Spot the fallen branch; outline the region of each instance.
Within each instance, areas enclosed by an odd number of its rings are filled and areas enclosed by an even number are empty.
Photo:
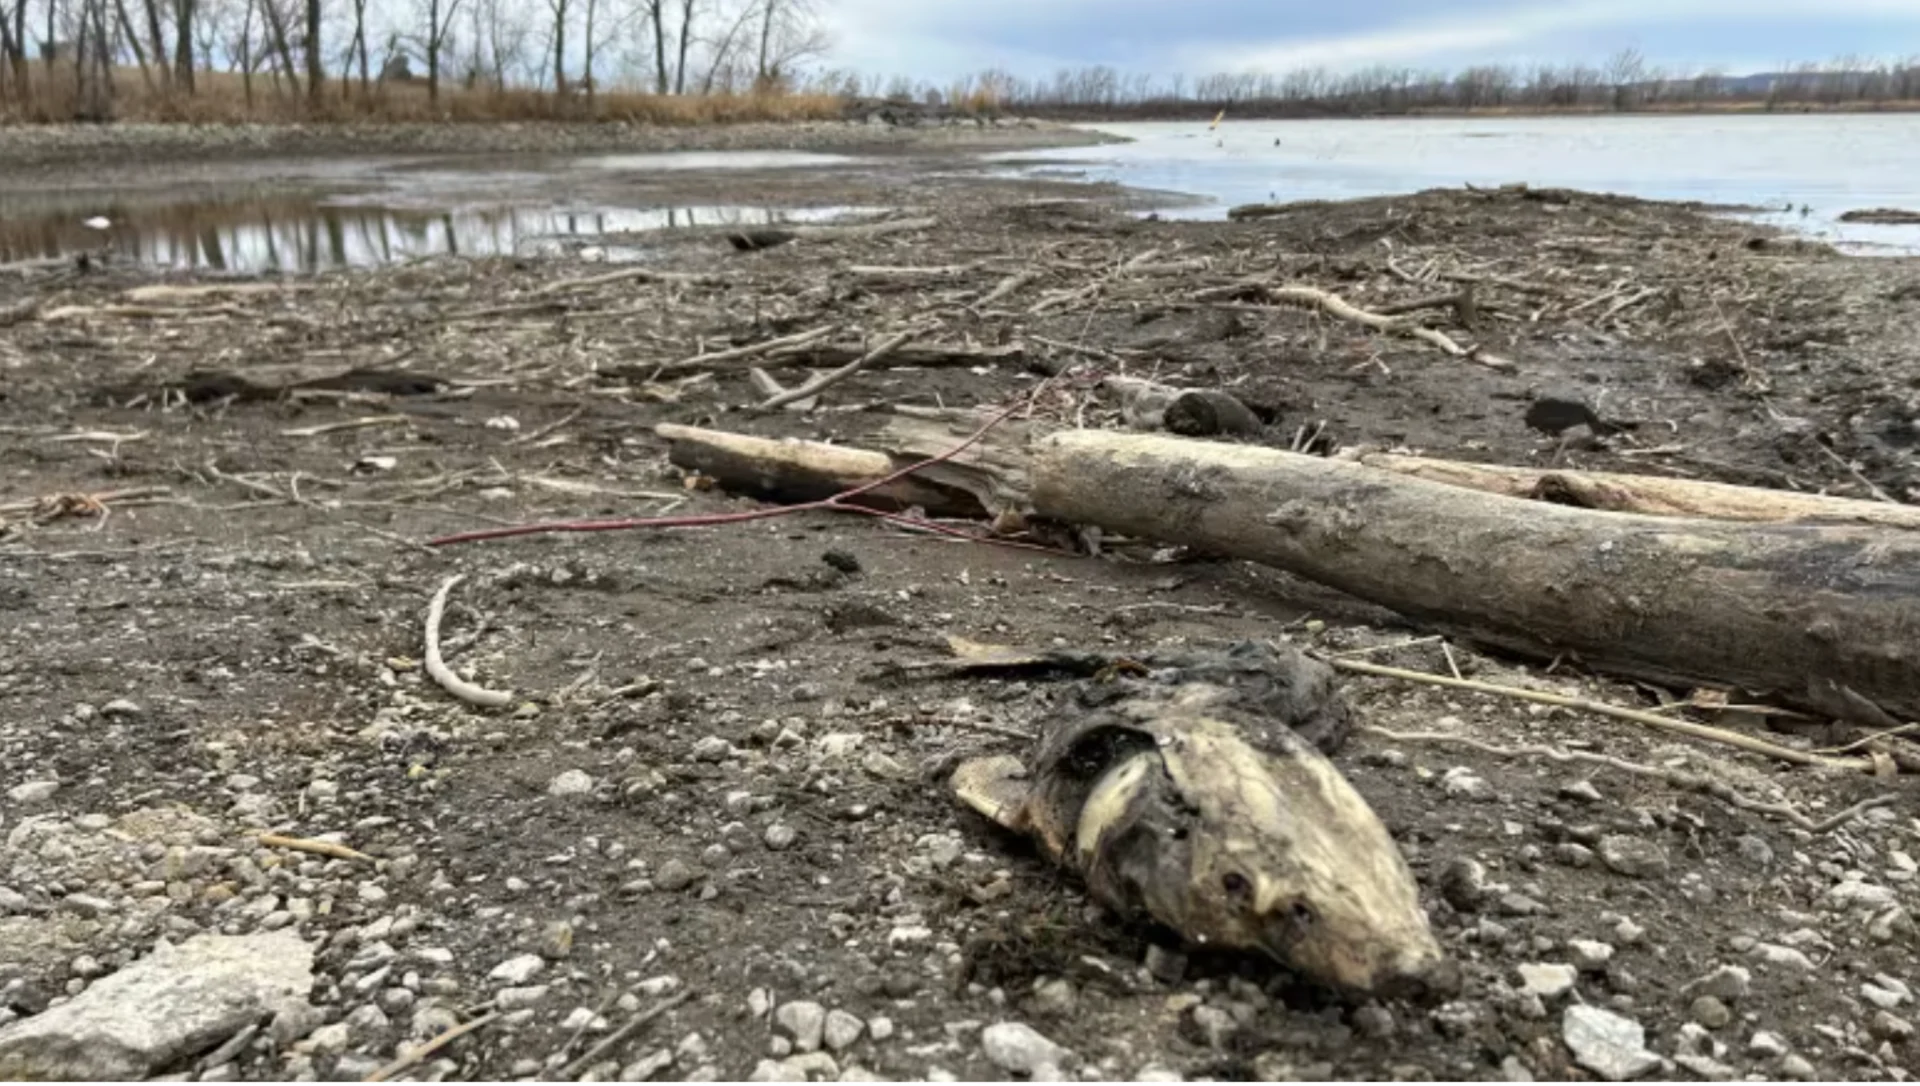
[[[701,273],[688,273],[664,271],[644,266],[635,266],[586,277],[559,280],[543,285],[530,293],[530,297],[539,298],[572,291],[588,289],[629,281],[639,281],[707,286],[724,286],[731,281],[725,276]]]
[[[1670,517],[1692,517],[1751,522],[1825,521],[1920,529],[1920,507],[1657,476],[1617,473],[1546,470],[1460,462],[1364,450],[1335,456],[1368,466],[1424,480],[1518,498],[1547,501],[1589,509]]]
[[[258,841],[264,847],[281,848],[345,860],[369,863],[375,862],[372,857],[344,845],[317,839],[289,837],[270,833],[259,834]]]
[[[829,337],[838,329],[831,325],[765,341],[694,356],[675,362],[663,364],[658,370],[662,373],[757,357],[777,351],[807,346]]]
[[[792,403],[811,399],[824,390],[858,372],[869,364],[886,356],[922,332],[920,328],[910,328],[887,339],[870,351],[839,368],[816,376],[802,385],[769,397],[757,406],[759,411],[771,411]]]
[[[827,224],[791,227],[791,232],[801,238],[820,240],[881,237],[900,233],[917,232],[938,226],[938,219],[931,217],[921,217],[862,224]]]
[[[1870,798],[1824,819],[1816,820],[1790,804],[1765,802],[1748,797],[1720,781],[1671,769],[1640,764],[1608,755],[1543,746],[1504,747],[1463,736],[1426,732],[1405,733],[1365,724],[1358,730],[1397,742],[1412,742],[1459,746],[1502,758],[1541,757],[1562,764],[1578,762],[1603,766],[1663,781],[1678,788],[1711,796],[1739,809],[1780,818],[1815,835],[1831,832],[1872,809],[1892,804],[1898,797],[1891,794]]]
[[[1340,670],[1424,684],[1471,691],[1584,711],[1726,746],[1796,764],[1848,770],[1873,770],[1871,760],[1830,757],[1786,747],[1744,734],[1651,713],[1572,696],[1403,669],[1341,657],[1326,658],[1326,664]]]
[[[965,275],[975,270],[971,265],[921,266],[895,266],[853,265],[846,269],[846,273],[857,278],[917,281],[953,278]]]
[[[1036,441],[1031,467],[1032,510],[1048,519],[1193,546],[1287,570],[1461,637],[1547,660],[1574,653],[1590,666],[1667,685],[1734,687],[1872,726],[1920,718],[1920,649],[1909,632],[1920,627],[1920,534],[1869,523],[1749,523],[1603,512],[1507,498],[1312,456],[1150,435],[1069,430]]]
[[[633,1036],[656,1018],[690,999],[693,993],[690,988],[657,1003],[600,1041],[585,1053],[564,1068],[558,1076],[563,1080],[577,1080],[580,1075]]]
[[[493,1011],[481,1017],[447,1030],[418,1046],[408,1049],[403,1055],[369,1075],[361,1081],[370,1083],[388,1081],[443,1049],[459,1038],[489,1024],[501,1016],[499,1011]]]
[[[498,708],[511,704],[513,699],[510,693],[489,690],[468,682],[453,672],[442,660],[439,635],[446,600],[452,588],[464,579],[464,575],[454,575],[442,584],[431,600],[425,628],[425,669],[438,685],[457,698],[468,703],[489,708]]]
[[[1041,278],[1041,272],[1029,270],[1012,274],[1004,278],[993,288],[969,305],[973,310],[978,311],[1014,293],[1029,284]]]
[[[243,282],[196,284],[150,284],[132,288],[124,292],[124,297],[132,303],[156,303],[182,301],[192,301],[215,296],[241,296],[287,294],[314,289],[314,283],[290,282]]]
[[[1483,353],[1477,348],[1465,348],[1440,331],[1398,318],[1390,317],[1360,309],[1336,295],[1317,288],[1302,286],[1266,287],[1266,294],[1273,301],[1317,308],[1337,318],[1368,327],[1385,334],[1406,336],[1427,342],[1451,356],[1466,359],[1499,371],[1510,372],[1515,368],[1511,362]]]
[[[303,438],[318,436],[336,432],[373,427],[406,424],[411,421],[407,415],[381,415],[363,417],[308,427],[282,430],[281,436]]]

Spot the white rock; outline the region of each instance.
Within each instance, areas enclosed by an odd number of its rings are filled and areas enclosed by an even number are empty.
[[[1567,943],[1572,963],[1577,970],[1583,973],[1595,973],[1604,972],[1616,952],[1611,944],[1591,940],[1573,939]]]
[[[761,1060],[747,1078],[748,1082],[806,1082],[816,1075],[823,1079],[837,1079],[840,1072],[837,1062],[825,1053],[815,1052],[792,1056],[781,1061]]]
[[[839,1009],[828,1011],[823,1032],[824,1043],[829,1050],[839,1052],[853,1045],[866,1030],[866,1023],[857,1016]]]
[[[827,1016],[825,1008],[820,1003],[809,1001],[796,1001],[780,1005],[774,1012],[775,1026],[793,1041],[796,1051],[803,1054],[819,1050],[823,1039]]]
[[[1556,963],[1527,963],[1519,966],[1517,970],[1521,978],[1523,991],[1539,996],[1542,1000],[1554,1000],[1569,994],[1574,988],[1577,978],[1577,970],[1571,965]]]
[[[503,1012],[509,1012],[531,1008],[544,1000],[550,990],[549,984],[523,987],[509,987],[500,989],[495,995],[496,1006]]]
[[[1706,995],[1730,1002],[1745,998],[1751,991],[1751,975],[1749,970],[1738,966],[1724,965],[1686,985],[1681,994],[1694,997]]]
[[[608,1022],[588,1007],[577,1007],[561,1022],[561,1029],[569,1031],[604,1032],[608,1027]]]
[[[1577,1003],[1567,1008],[1563,1016],[1562,1031],[1563,1039],[1579,1064],[1610,1081],[1628,1081],[1661,1066],[1661,1058],[1646,1049],[1644,1029],[1639,1023],[1608,1011]]]
[[[60,782],[52,780],[42,780],[23,783],[9,790],[8,795],[13,802],[25,805],[42,803],[52,798],[60,788]]]
[[[877,1016],[868,1020],[867,1025],[868,1033],[872,1040],[876,1042],[884,1041],[890,1038],[896,1029],[891,1017]]]
[[[323,1054],[336,1054],[345,1050],[351,1042],[351,1028],[346,1022],[337,1022],[317,1028],[303,1043],[311,1051]]]
[[[548,787],[549,794],[558,797],[571,797],[592,793],[594,786],[594,780],[589,774],[581,770],[567,770],[553,778]]]
[[[1748,1044],[1748,1054],[1763,1059],[1775,1058],[1787,1053],[1789,1048],[1785,1041],[1776,1034],[1768,1031],[1755,1031]]]
[[[1869,983],[1862,983],[1859,993],[1867,1002],[1880,1009],[1890,1011],[1897,1009],[1905,1002],[1905,998],[1897,992]]]
[[[1770,965],[1787,966],[1807,972],[1813,972],[1817,967],[1804,952],[1791,948],[1768,943],[1758,943],[1751,949],[1752,956]]]
[[[489,979],[508,985],[518,986],[527,984],[545,968],[545,961],[540,955],[529,953],[506,960],[498,964],[489,974]]]
[[[635,1082],[646,1081],[662,1071],[672,1066],[675,1057],[667,1049],[661,1048],[651,1052],[623,1068],[619,1074],[619,1082]]]
[[[1827,904],[1836,909],[1882,909],[1898,904],[1897,894],[1892,889],[1859,881],[1845,881],[1830,889],[1825,897]]]
[[[1001,1022],[986,1027],[981,1034],[981,1043],[987,1059],[1002,1070],[1030,1075],[1042,1067],[1059,1068],[1072,1053],[1023,1023]]]
[[[284,1006],[304,1001],[313,982],[313,951],[298,935],[284,931],[244,936],[200,935],[176,947],[164,944],[147,957],[95,983],[74,999],[0,1030],[0,1080],[140,1079],[189,1055],[204,1051]]]

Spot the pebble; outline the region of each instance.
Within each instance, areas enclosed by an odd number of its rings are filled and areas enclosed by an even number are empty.
[[[1072,981],[1066,978],[1055,977],[1041,980],[1035,984],[1031,1007],[1035,1014],[1046,1016],[1064,1016],[1072,1013],[1077,1004],[1078,992]]]
[[[661,890],[668,892],[679,892],[685,890],[696,881],[696,874],[687,864],[677,859],[671,859],[660,866],[653,879],[654,885]]]
[[[1576,985],[1577,972],[1574,966],[1560,963],[1529,963],[1518,966],[1517,971],[1521,979],[1522,991],[1537,996],[1543,1000],[1556,1000],[1571,993]]]
[[[653,1051],[621,1069],[617,1078],[622,1082],[636,1082],[647,1081],[657,1074],[672,1066],[674,1059],[673,1054],[662,1047]]]
[[[722,762],[733,754],[733,745],[726,740],[717,736],[709,736],[700,740],[694,745],[692,753],[696,761],[709,762]]]
[[[1676,1055],[1673,1062],[1705,1081],[1731,1081],[1738,1077],[1738,1072],[1730,1066],[1703,1055]]]
[[[1628,918],[1622,918],[1614,925],[1613,934],[1615,939],[1619,944],[1631,946],[1638,944],[1645,937],[1645,929]]]
[[[1763,1059],[1775,1058],[1786,1054],[1789,1050],[1788,1044],[1776,1034],[1765,1030],[1755,1032],[1749,1041],[1747,1050],[1750,1055]]]
[[[1800,1081],[1815,1081],[1823,1078],[1810,1061],[1799,1055],[1793,1054],[1785,1057],[1780,1064],[1780,1074],[1785,1078]]]
[[[793,1042],[797,1052],[810,1053],[819,1049],[823,1040],[827,1016],[826,1010],[820,1003],[809,1001],[795,1001],[780,1005],[774,1012],[774,1022]]]
[[[1187,956],[1179,951],[1168,949],[1157,944],[1149,944],[1143,963],[1151,976],[1163,983],[1176,984],[1184,977],[1188,962]]]
[[[324,1054],[335,1054],[344,1051],[351,1042],[351,1027],[344,1022],[338,1022],[316,1028],[303,1043],[312,1051]]]
[[[1604,837],[1598,842],[1598,853],[1603,863],[1615,873],[1631,878],[1652,879],[1664,877],[1669,869],[1669,861],[1664,851],[1659,846],[1635,837],[1615,834]]]
[[[1224,1050],[1239,1026],[1230,1013],[1217,1007],[1203,1004],[1192,1008],[1191,1019],[1198,1034],[1209,1047],[1218,1050]]]
[[[570,797],[589,794],[593,791],[594,783],[592,776],[581,770],[575,769],[566,771],[553,778],[548,787],[548,794],[558,797]]]
[[[325,1022],[325,1011],[301,1000],[283,1004],[275,1013],[268,1028],[269,1035],[277,1046],[286,1048],[307,1037]]]
[[[981,1033],[981,1043],[986,1058],[998,1068],[1013,1073],[1033,1075],[1041,1068],[1057,1070],[1071,1053],[1027,1025],[1016,1022],[1000,1022],[986,1027]]]
[[[1815,972],[1816,966],[1805,953],[1797,949],[1769,943],[1757,943],[1752,947],[1751,954],[1766,964],[1780,966],[1788,966],[1807,972]]]
[[[1705,995],[1729,1002],[1743,999],[1749,994],[1751,986],[1751,971],[1739,966],[1723,965],[1713,971],[1687,984],[1683,989],[1683,994],[1697,996]]]
[[[545,960],[538,954],[523,954],[499,963],[489,973],[489,979],[508,985],[524,985],[540,973],[545,967]]]
[[[1877,1008],[1888,1011],[1897,1009],[1906,999],[1897,992],[1884,988],[1872,983],[1862,983],[1860,990],[1861,997]]]
[[[1595,785],[1588,779],[1581,779],[1562,785],[1560,789],[1560,794],[1565,797],[1587,803],[1598,803],[1603,801],[1603,797]]]
[[[1736,851],[1743,860],[1758,867],[1770,867],[1776,858],[1773,849],[1764,839],[1753,835],[1743,835],[1735,840]]]
[[[1610,944],[1593,940],[1574,939],[1568,941],[1567,946],[1572,963],[1580,973],[1603,973],[1614,956],[1615,948]]]
[[[817,1076],[821,1080],[834,1080],[840,1077],[840,1069],[836,1061],[825,1053],[816,1052],[795,1055],[783,1060],[761,1060],[747,1078],[748,1082],[805,1082],[813,1080]]]
[[[58,792],[60,785],[59,781],[44,780],[26,782],[9,790],[8,795],[13,802],[25,805],[42,803],[48,801]]]
[[[766,830],[764,837],[765,844],[770,849],[776,851],[782,851],[792,846],[797,838],[797,831],[790,826],[783,823],[775,823]]]
[[[1437,876],[1437,885],[1440,896],[1459,912],[1472,912],[1478,909],[1488,894],[1486,867],[1477,861],[1466,857],[1456,857],[1446,863]]]
[[[1561,1037],[1580,1065],[1611,1081],[1628,1081],[1661,1066],[1661,1058],[1646,1049],[1644,1028],[1637,1022],[1608,1011],[1582,1004],[1574,1004],[1564,1012]]]
[[[765,988],[754,988],[748,994],[747,1005],[750,1016],[756,1020],[765,1017],[773,1007],[771,993]]]
[[[1843,881],[1829,890],[1825,897],[1827,904],[1836,909],[1883,909],[1897,904],[1897,895],[1892,889],[1856,880]]]
[[[108,702],[100,708],[100,712],[107,716],[137,716],[143,711],[138,704],[129,699],[119,698]]]
[[[839,1009],[834,1009],[827,1013],[823,1033],[823,1039],[827,1048],[835,1052],[839,1052],[853,1045],[867,1028],[867,1024],[857,1016]]]
[[[892,1037],[895,1031],[895,1026],[890,1017],[877,1016],[868,1020],[867,1027],[868,1033],[871,1039],[876,1042],[884,1041]]]
[[[543,1001],[550,991],[550,985],[503,988],[495,993],[494,1000],[499,1009],[507,1012],[529,1009]]]
[[[1876,1038],[1898,1044],[1909,1040],[1914,1034],[1915,1028],[1912,1023],[1885,1010],[1875,1012],[1869,1024],[1869,1032]]]
[[[1707,1029],[1716,1030],[1726,1027],[1732,1020],[1731,1011],[1722,1000],[1712,995],[1700,995],[1692,1001],[1689,1011],[1691,1019]]]
[[[1466,767],[1454,767],[1444,774],[1440,783],[1442,791],[1450,797],[1469,799],[1477,799],[1489,795],[1491,790],[1486,780]]]
[[[1396,1022],[1391,1011],[1377,1003],[1370,1003],[1353,1011],[1351,1022],[1353,1029],[1362,1037],[1373,1040],[1385,1040],[1391,1038],[1396,1030]]]

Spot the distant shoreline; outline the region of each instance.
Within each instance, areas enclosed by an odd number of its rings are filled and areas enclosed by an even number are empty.
[[[1694,117],[1895,114],[1920,113],[1920,100],[1873,103],[1850,102],[1831,105],[1799,103],[1769,107],[1765,102],[1729,102],[1615,110],[1603,106],[1537,107],[1418,108],[1400,111],[1350,110],[1253,103],[1226,106],[1191,103],[1142,105],[1096,111],[1039,107],[1012,110],[1020,115],[1063,124],[1081,125],[1142,122],[1208,123],[1224,110],[1226,120],[1293,121],[1342,120],[1541,118],[1587,119],[1649,117]]]

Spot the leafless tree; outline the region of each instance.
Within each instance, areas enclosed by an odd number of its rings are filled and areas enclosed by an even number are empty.
[[[556,95],[562,97],[568,93],[565,71],[566,37],[567,24],[571,16],[571,0],[546,0],[551,20],[550,46],[552,50],[552,79]]]
[[[437,103],[440,96],[441,59],[450,39],[454,20],[457,15],[462,0],[425,0],[426,29],[421,44],[427,69],[428,101]],[[357,6],[364,6],[365,0],[355,0]],[[591,31],[591,13],[589,13],[589,34]],[[592,56],[589,52],[589,75]]]
[[[322,100],[324,80],[324,59],[322,49],[322,0],[305,0],[305,11],[306,19],[304,45],[306,66],[307,90],[309,101],[317,106]]]

